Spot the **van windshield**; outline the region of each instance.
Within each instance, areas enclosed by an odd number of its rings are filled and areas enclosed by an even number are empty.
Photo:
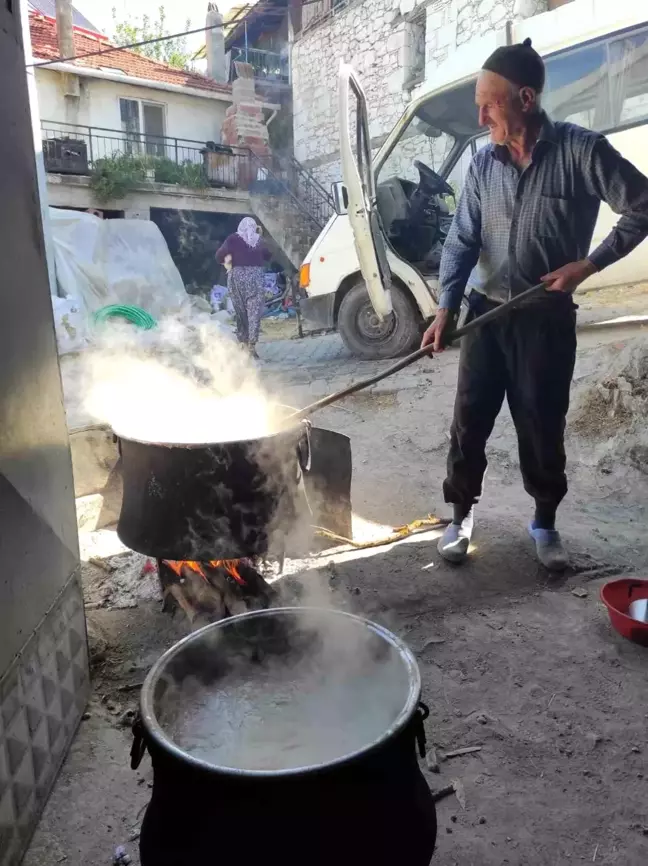
[[[471,80],[463,85],[434,95],[420,106],[392,148],[387,158],[378,170],[377,183],[396,177],[416,183],[419,177],[414,161],[419,160],[435,171],[441,173],[457,141],[471,138],[479,133],[478,117],[474,96],[475,81]]]
[[[461,145],[479,133],[478,115],[474,100],[474,80],[466,84],[434,95],[421,105],[404,128],[377,173],[376,180],[377,206],[384,232],[391,246],[398,255],[415,266],[424,274],[435,274],[438,270],[442,246],[452,219],[455,192],[459,189],[455,179],[448,185],[442,179],[457,160]]]

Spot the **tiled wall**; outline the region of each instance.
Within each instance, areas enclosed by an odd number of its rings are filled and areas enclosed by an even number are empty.
[[[0,3],[0,80],[11,82],[0,103],[0,209],[0,260],[2,264],[2,315],[0,319],[0,543],[0,866],[18,866],[79,721],[90,692],[83,601],[78,577],[79,561],[72,469],[57,352],[36,165],[34,130],[38,133],[36,102],[30,100],[27,69],[28,21],[20,19],[28,5],[14,1]]]
[[[90,688],[83,600],[78,577],[74,575],[0,682],[0,866],[17,866],[28,842],[86,705]]]

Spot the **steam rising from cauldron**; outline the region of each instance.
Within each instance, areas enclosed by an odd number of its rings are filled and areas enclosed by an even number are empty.
[[[168,680],[162,723],[179,746],[210,763],[254,770],[272,770],[311,765],[338,758],[374,742],[393,723],[407,701],[407,676],[401,659],[385,642],[378,640],[371,631],[344,617],[326,615],[326,611],[306,608],[286,618],[270,619],[257,629],[253,623],[236,628],[242,638],[220,645],[217,632],[196,652],[178,680]]]
[[[282,426],[278,406],[264,392],[250,358],[210,315],[197,314],[193,309],[190,320],[177,317],[161,321],[156,329],[146,332],[138,331],[125,324],[107,323],[98,336],[96,348],[89,356],[85,386],[85,409],[94,420],[111,426],[118,434],[141,441],[177,444],[196,444],[260,438],[276,432]]]

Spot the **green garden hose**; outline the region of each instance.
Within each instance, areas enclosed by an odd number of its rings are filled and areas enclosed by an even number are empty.
[[[129,305],[109,305],[97,311],[94,315],[94,320],[96,324],[102,323],[111,318],[121,318],[126,320],[144,330],[149,330],[155,327],[157,323],[155,319],[148,313],[144,310],[138,307]]]

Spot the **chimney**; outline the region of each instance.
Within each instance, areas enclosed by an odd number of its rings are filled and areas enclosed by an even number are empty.
[[[56,0],[56,7],[57,37],[59,56],[64,58],[74,56],[75,53],[73,31],[73,16],[71,0]]]
[[[218,82],[227,83],[226,61],[225,54],[225,38],[223,26],[223,18],[214,2],[209,2],[206,20],[206,27],[212,27],[206,31],[206,44],[207,76]]]

